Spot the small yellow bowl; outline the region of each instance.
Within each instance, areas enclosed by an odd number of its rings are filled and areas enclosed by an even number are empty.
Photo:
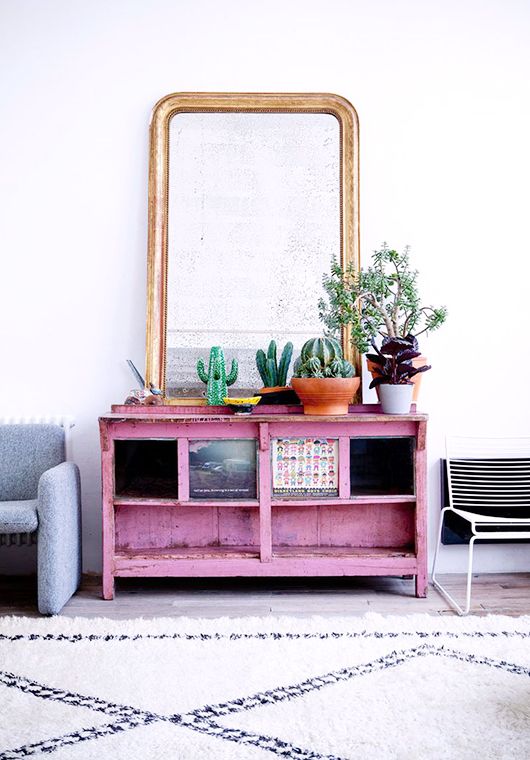
[[[240,405],[250,405],[254,406],[261,400],[261,396],[253,396],[255,397],[243,398],[233,398],[227,397],[223,398],[223,402],[227,405],[239,406]]]

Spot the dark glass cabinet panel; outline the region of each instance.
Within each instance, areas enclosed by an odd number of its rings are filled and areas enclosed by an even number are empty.
[[[191,499],[248,500],[257,498],[257,441],[252,439],[243,439],[237,440],[224,439],[220,440],[189,440],[189,494]]]
[[[350,471],[351,495],[414,495],[414,439],[407,437],[389,437],[383,438],[372,437],[350,439]]]
[[[122,496],[151,498],[178,498],[178,457],[176,440],[116,440],[115,445],[115,492],[117,496]]]

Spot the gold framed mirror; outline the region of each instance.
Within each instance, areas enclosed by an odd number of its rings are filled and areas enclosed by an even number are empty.
[[[296,352],[307,338],[323,333],[317,307],[324,272],[328,272],[333,255],[345,267],[350,261],[359,266],[359,131],[356,111],[345,98],[330,94],[175,93],[162,98],[153,109],[150,132],[147,335],[146,340],[146,381],[163,390],[167,399],[199,396],[204,387],[195,375],[197,357],[207,358],[211,345],[222,345],[227,362],[237,356],[241,372],[234,388],[245,392],[261,385],[254,363],[255,352],[275,338],[280,350],[287,340],[294,342]],[[344,356],[355,362],[347,335],[343,335]]]

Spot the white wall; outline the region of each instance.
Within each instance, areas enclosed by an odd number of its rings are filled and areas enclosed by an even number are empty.
[[[100,567],[100,520],[97,416],[124,397],[132,382],[124,360],[129,357],[143,367],[145,310],[148,126],[151,107],[163,94],[176,91],[332,91],[348,97],[359,111],[361,126],[361,214],[363,260],[384,239],[396,248],[411,243],[427,299],[449,305],[449,324],[422,346],[435,367],[424,379],[422,406],[431,413],[430,442],[431,542],[438,505],[437,465],[446,431],[530,434],[528,326],[530,255],[527,232],[530,114],[528,83],[530,56],[530,5],[523,0],[272,0],[260,4],[241,0],[0,0],[1,139],[0,197],[2,268],[0,283],[2,374],[1,413],[54,411],[75,415],[74,445],[83,485],[85,568],[93,572]],[[529,570],[529,547],[479,548],[476,565],[478,570]],[[447,570],[463,570],[461,546],[444,551]]]

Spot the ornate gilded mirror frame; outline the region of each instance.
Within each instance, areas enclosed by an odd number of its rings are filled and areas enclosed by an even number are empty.
[[[331,114],[339,121],[340,148],[340,257],[343,268],[351,261],[359,268],[359,130],[357,113],[351,104],[343,97],[332,94],[250,93],[176,93],[165,96],[154,107],[150,127],[149,190],[147,320],[146,345],[146,381],[165,391],[167,307],[169,160],[169,128],[171,118],[178,113],[266,113]],[[345,333],[342,337],[345,357],[355,362],[359,369],[359,360],[350,347],[349,335]]]

